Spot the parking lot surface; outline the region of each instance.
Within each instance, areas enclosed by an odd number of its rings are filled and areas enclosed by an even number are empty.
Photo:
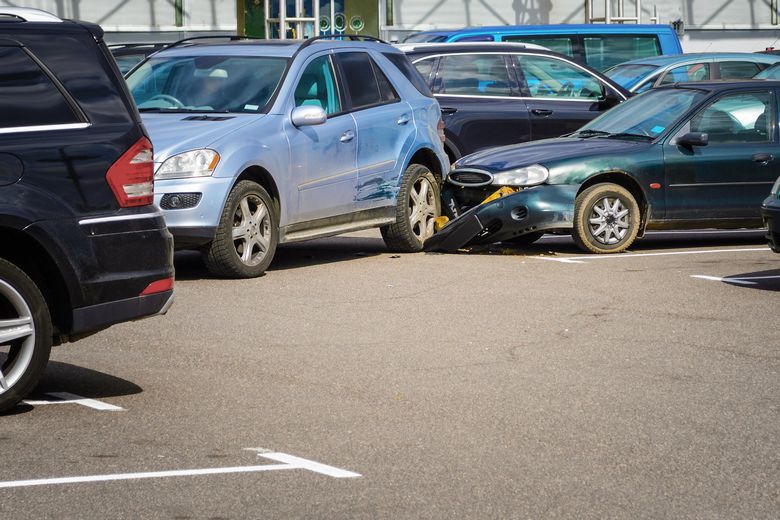
[[[37,393],[1,420],[0,515],[4,518],[156,518],[189,519],[246,518],[776,518],[780,507],[780,344],[777,327],[780,281],[780,256],[769,251],[761,232],[654,233],[637,242],[628,253],[608,256],[583,255],[568,237],[547,237],[523,249],[492,248],[468,254],[391,254],[376,231],[281,247],[266,276],[246,281],[210,278],[196,254],[177,254],[176,302],[167,316],[119,325],[73,345],[57,347]]]

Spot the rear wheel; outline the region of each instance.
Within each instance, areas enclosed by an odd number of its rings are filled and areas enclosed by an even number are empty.
[[[204,263],[210,272],[216,275],[231,278],[250,278],[259,276],[265,271],[273,258],[278,241],[278,218],[273,200],[263,187],[253,181],[241,181],[233,188],[228,197],[217,230],[215,238],[203,252]]]
[[[7,410],[15,405],[34,389],[44,370],[49,358],[52,339],[52,325],[49,311],[45,300],[36,284],[20,269],[5,260],[0,259],[0,412]]]
[[[638,233],[640,221],[640,212],[638,204],[632,194],[626,189],[616,184],[604,183],[592,186],[583,191],[576,199],[575,204],[573,237],[578,246],[585,251],[595,253],[614,253],[623,251],[632,244]]]
[[[438,182],[427,167],[417,164],[412,164],[405,171],[399,192],[396,208],[396,221],[392,224],[381,228],[383,238],[387,246],[394,251],[405,252],[416,252],[422,250],[424,242],[434,234],[434,222],[441,214],[441,200]]]

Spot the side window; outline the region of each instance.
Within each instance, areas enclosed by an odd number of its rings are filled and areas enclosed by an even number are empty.
[[[720,70],[720,75],[722,79],[728,79],[751,78],[761,70],[760,66],[756,63],[741,61],[731,61],[727,62],[722,62],[719,64]]]
[[[703,132],[708,134],[710,143],[743,143],[766,142],[771,140],[771,124],[772,120],[771,97],[770,92],[752,92],[726,95],[720,98],[695,115],[675,136],[679,136],[689,132]]]
[[[583,37],[586,63],[596,69],[602,71],[614,65],[636,59],[660,55],[660,46],[656,35],[611,35],[589,35]]]
[[[459,37],[453,41],[460,42],[490,42],[494,41],[494,37],[491,35],[472,35],[468,36]]]
[[[23,49],[16,47],[0,47],[0,128],[9,128],[44,125],[68,124],[82,122],[75,114],[61,92],[39,66]]]
[[[525,55],[514,55],[524,76],[527,89],[531,97],[566,99],[574,99],[595,100],[601,98],[601,84],[595,77],[571,64],[559,59],[541,56]]]
[[[447,94],[482,96],[511,96],[510,82],[505,60],[503,54],[462,54],[460,55],[451,55],[443,57],[439,69],[440,93]]]
[[[515,42],[533,44],[539,45],[547,48],[552,51],[572,57],[574,56],[573,49],[572,36],[537,36],[509,35],[503,37],[502,40],[508,42]]]
[[[316,106],[324,109],[327,115],[332,115],[341,112],[341,107],[337,85],[331,60],[329,56],[322,56],[314,59],[305,68],[295,90],[295,106]]]
[[[347,86],[353,110],[356,110],[398,100],[399,96],[381,69],[376,65],[366,52],[347,52],[337,54]]]
[[[433,60],[424,60],[427,64],[427,72],[423,73],[419,67],[415,68],[404,54],[398,53],[382,53],[406,78],[422,94],[428,97],[433,97],[428,85],[428,81],[430,77],[430,73],[432,68]]]
[[[683,82],[689,82],[702,81],[711,79],[710,72],[710,65],[706,63],[699,63],[695,64],[692,64],[680,66],[672,69],[667,72],[660,83],[661,85]]]
[[[420,76],[425,80],[426,84],[430,84],[430,78],[433,67],[435,62],[435,58],[428,58],[430,59],[425,59],[415,62],[414,65]]]

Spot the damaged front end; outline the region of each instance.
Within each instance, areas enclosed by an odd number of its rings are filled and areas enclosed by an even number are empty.
[[[425,242],[424,251],[451,252],[468,246],[506,241],[530,233],[572,230],[575,199],[579,185],[548,185],[544,184],[526,188],[514,188],[504,187],[497,191],[493,189],[493,193],[485,199],[487,186],[466,189],[448,184],[442,191],[442,206],[453,220],[444,225],[436,234]],[[473,204],[479,198],[483,199],[481,203]],[[465,211],[460,209],[471,207]]]

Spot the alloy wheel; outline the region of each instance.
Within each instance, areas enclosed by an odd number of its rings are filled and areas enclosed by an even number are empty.
[[[591,234],[595,240],[602,244],[609,245],[617,244],[624,239],[629,231],[630,225],[630,211],[624,205],[619,197],[604,197],[595,203],[592,207],[591,214],[589,220],[589,229]]]
[[[257,195],[248,195],[241,200],[233,216],[232,238],[236,252],[243,263],[248,266],[256,266],[261,262],[269,250],[271,239],[271,222],[267,207]]]
[[[27,371],[34,354],[36,337],[35,325],[30,307],[19,292],[7,282],[0,280],[0,395],[16,384]]]
[[[413,185],[409,195],[409,217],[412,232],[422,243],[434,234],[434,224],[436,216],[436,204],[434,191],[429,180],[424,177],[420,177]]]

